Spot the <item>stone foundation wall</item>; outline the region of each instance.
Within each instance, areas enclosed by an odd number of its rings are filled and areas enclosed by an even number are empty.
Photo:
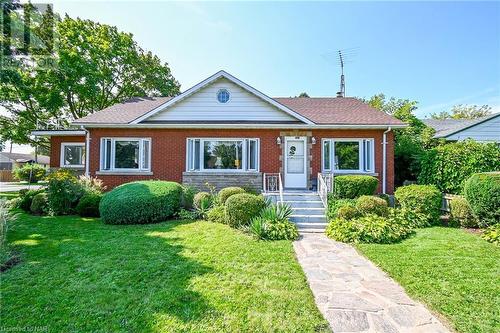
[[[217,172],[183,172],[182,177],[182,183],[196,188],[201,191],[208,191],[207,182],[218,190],[231,186],[238,186],[246,188],[250,188],[258,191],[262,191],[262,173],[239,173]]]

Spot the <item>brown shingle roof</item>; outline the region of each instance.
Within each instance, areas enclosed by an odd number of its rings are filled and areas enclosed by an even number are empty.
[[[109,124],[127,124],[171,99],[173,97],[135,97],[137,98],[132,98],[121,103],[118,103],[97,112],[76,120],[72,123],[78,124],[78,123]]]
[[[376,109],[356,98],[349,97],[339,98],[318,98],[297,97],[293,98],[274,98],[275,100],[307,118],[317,124],[359,124],[382,125],[403,125],[401,121]]]

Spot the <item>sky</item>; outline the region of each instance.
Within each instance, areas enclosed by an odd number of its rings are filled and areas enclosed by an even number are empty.
[[[131,33],[142,48],[152,52],[168,63],[174,76],[185,90],[221,69],[226,71],[272,97],[295,96],[305,91],[312,97],[334,96],[339,89],[340,69],[337,58],[337,50],[346,50],[346,96],[369,97],[378,93],[418,101],[417,117],[428,117],[430,113],[448,110],[455,104],[488,104],[500,113],[500,2],[401,2],[161,2],[130,1],[122,2],[108,0],[103,2],[77,1],[53,1],[56,12],[116,26],[123,31]]]

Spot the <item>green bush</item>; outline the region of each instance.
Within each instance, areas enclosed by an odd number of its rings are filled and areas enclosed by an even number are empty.
[[[359,197],[356,201],[355,207],[362,215],[373,214],[380,216],[387,216],[388,212],[388,206],[387,202],[383,199],[375,196],[370,196],[364,195]]]
[[[19,208],[27,212],[30,212],[32,201],[35,195],[44,192],[44,189],[39,189],[35,190],[23,190],[19,191],[20,195],[20,197]]]
[[[227,187],[222,189],[221,189],[218,194],[218,199],[220,204],[224,205],[227,199],[231,196],[235,194],[245,193],[245,191],[243,188],[239,187]]]
[[[250,194],[246,193],[241,193],[239,194],[234,194],[228,198],[225,204],[225,219],[230,226],[234,227],[247,226],[250,222],[253,217],[257,216],[260,212],[265,206],[265,201],[263,197]]]
[[[66,169],[60,169],[52,173],[47,178],[48,182],[47,191],[49,208],[52,214],[57,215],[64,215],[73,213],[76,206],[79,200],[85,193],[85,191],[82,185],[70,170]]]
[[[81,197],[76,207],[77,214],[83,217],[100,217],[99,210],[99,206],[103,195],[99,193],[93,192],[88,192]]]
[[[483,233],[482,238],[494,244],[499,245],[500,245],[500,223],[497,223],[487,228]]]
[[[385,217],[370,214],[352,220],[336,219],[332,220],[327,226],[326,231],[327,236],[338,241],[357,243],[392,243],[397,242],[411,235],[414,230],[401,220],[390,215]]]
[[[292,211],[291,207],[285,204],[277,204],[279,205],[272,204],[262,210],[259,215],[252,219],[250,225],[249,230],[256,238],[266,240],[294,240],[298,238],[298,232],[297,227],[293,223],[289,221],[289,218],[293,211]]]
[[[31,213],[38,215],[41,215],[46,213],[48,209],[48,202],[47,193],[43,192],[39,193],[37,193],[33,198],[31,203],[30,208]]]
[[[341,176],[336,176],[334,179],[334,189],[333,193],[336,198],[345,199],[355,199],[363,195],[372,195],[376,192],[378,184],[378,179],[372,176],[366,175],[343,175]]]
[[[431,224],[435,224],[439,223],[439,220],[442,203],[442,195],[438,188],[432,185],[410,185],[397,188],[395,192],[395,197],[398,203],[403,209],[412,210],[418,213],[425,215]]]
[[[441,191],[447,193],[460,194],[467,179],[475,173],[496,171],[500,170],[500,148],[494,143],[481,143],[469,140],[452,143],[447,143],[426,151],[421,160],[421,171],[418,177],[419,183],[436,185]]]
[[[27,181],[31,183],[35,183],[39,181],[44,179],[47,173],[47,169],[43,166],[39,164],[31,164],[27,163],[19,167],[14,169],[13,174],[14,178],[20,181]]]
[[[212,203],[213,199],[211,194],[207,192],[199,192],[195,194],[193,198],[193,206],[197,209],[201,207],[202,205],[206,205],[208,201],[208,205],[209,207]]]
[[[411,228],[422,228],[431,226],[427,215],[420,213],[416,212],[413,210],[401,208],[395,209],[390,208],[389,213],[389,217],[393,220],[397,220],[398,223],[407,225]]]
[[[182,196],[182,187],[178,183],[165,181],[138,181],[121,185],[104,195],[100,203],[99,209],[101,217],[104,223],[111,224],[136,224],[153,223],[163,221],[173,216],[180,208]]]
[[[207,213],[207,220],[211,222],[218,223],[225,223],[225,206],[221,205],[214,205]]]
[[[356,208],[352,206],[347,205],[340,207],[337,211],[336,218],[347,220],[353,219],[361,216],[362,214]]]
[[[478,224],[480,227],[484,227],[500,222],[500,172],[494,173],[484,173],[476,174],[469,178],[465,184],[464,193],[474,215],[478,220]]]
[[[193,208],[194,198],[197,192],[195,188],[191,186],[182,186],[183,191],[182,200],[182,205],[185,209],[189,210]]]
[[[327,216],[329,221],[330,220],[336,218],[338,210],[342,207],[347,206],[355,207],[356,200],[354,199],[336,199],[330,196],[329,195],[328,202],[328,211]]]
[[[176,213],[176,217],[181,220],[195,220],[199,217],[197,212],[192,210],[187,210],[183,208],[182,208]]]
[[[454,225],[458,225],[462,227],[469,228],[477,228],[478,226],[477,220],[473,214],[470,206],[466,199],[462,197],[456,197],[451,200],[449,205],[450,207],[450,217],[451,221]]]

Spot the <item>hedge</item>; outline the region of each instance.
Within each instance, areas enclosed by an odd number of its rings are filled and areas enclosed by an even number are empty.
[[[258,215],[265,206],[265,201],[263,197],[250,194],[246,193],[241,193],[230,196],[227,200],[225,204],[225,219],[228,224],[234,227],[246,226],[250,224],[252,218]]]
[[[341,176],[336,176],[334,179],[334,189],[333,193],[336,198],[345,199],[355,199],[363,195],[372,195],[376,192],[378,185],[378,179],[372,176],[366,175],[343,175]]]
[[[379,197],[375,196],[368,196],[364,195],[364,196],[359,197],[356,201],[355,207],[362,215],[373,214],[380,216],[387,216],[388,212],[389,212],[388,207],[387,201]]]
[[[465,198],[461,197],[456,197],[451,200],[449,205],[450,207],[450,220],[451,224],[455,226],[459,226],[467,228],[474,228],[478,227],[478,220],[474,216],[471,208],[468,202]]]
[[[494,173],[484,173],[476,174],[469,178],[465,184],[464,193],[474,215],[478,220],[478,225],[481,227],[485,227],[500,222],[500,172]]]
[[[47,213],[48,208],[48,204],[47,193],[45,192],[41,192],[36,194],[33,198],[30,207],[31,214],[32,213],[36,215],[41,215]]]
[[[461,194],[466,180],[475,173],[496,171],[500,170],[500,148],[494,143],[481,143],[470,140],[444,144],[429,150],[424,153],[421,160],[421,170],[417,181],[422,184],[431,184],[437,186],[442,192],[456,194]]]
[[[218,197],[220,204],[224,205],[227,199],[234,194],[245,193],[245,191],[243,188],[239,187],[228,187],[221,189],[218,194]]]
[[[87,193],[81,198],[76,207],[76,211],[80,216],[85,217],[98,217],[100,216],[99,212],[99,208],[100,202],[102,198],[102,194],[94,192]]]
[[[440,212],[442,204],[442,195],[438,188],[432,185],[410,185],[397,188],[395,192],[395,198],[402,209],[413,210],[415,213],[424,214],[427,218],[430,224],[435,224],[439,222]]]
[[[197,209],[207,209],[211,206],[212,202],[213,199],[211,194],[207,192],[199,192],[194,195],[193,204],[193,206]]]
[[[180,208],[183,192],[182,187],[178,183],[165,181],[138,181],[121,185],[104,195],[100,202],[99,209],[101,217],[104,223],[111,224],[139,224],[161,222],[173,216]]]

